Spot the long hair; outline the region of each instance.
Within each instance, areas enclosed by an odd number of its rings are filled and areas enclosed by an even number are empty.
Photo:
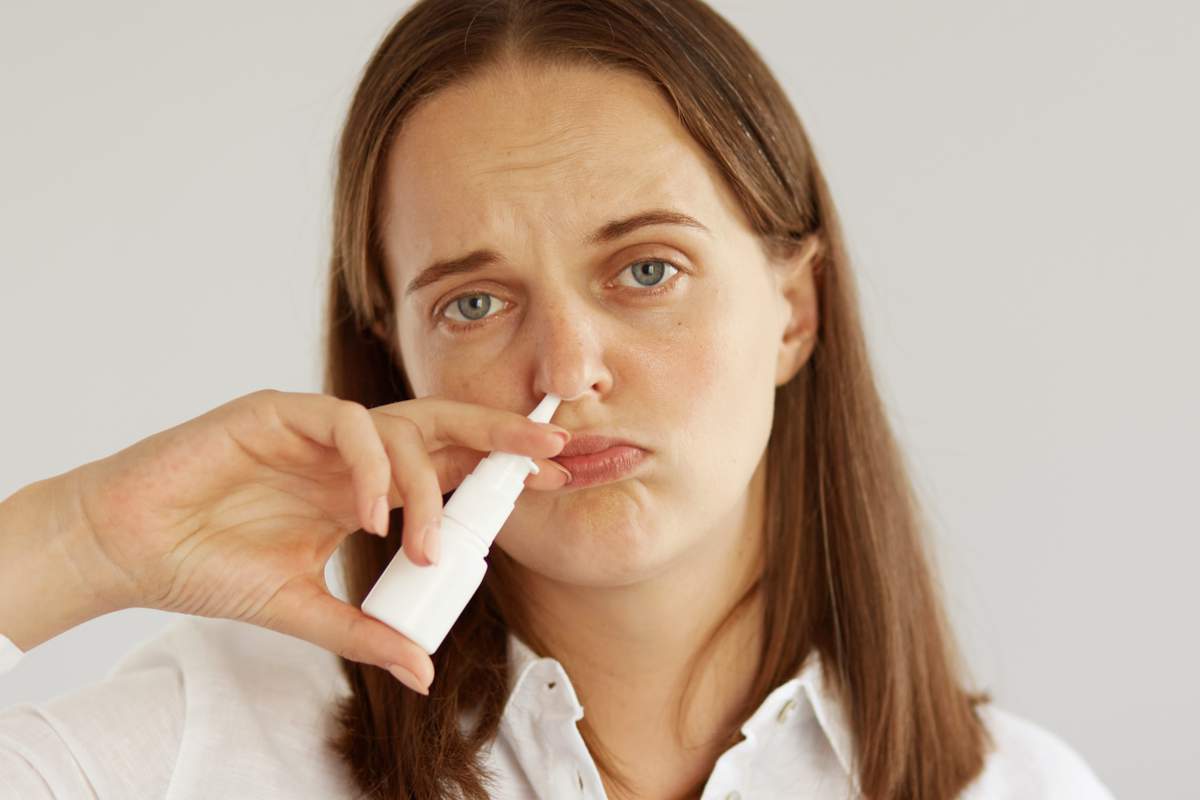
[[[820,322],[815,349],[796,377],[776,389],[773,424],[768,443],[763,573],[729,618],[761,592],[763,636],[757,671],[739,720],[746,720],[774,687],[793,677],[811,652],[819,653],[846,710],[854,738],[858,782],[865,797],[940,800],[956,796],[981,770],[990,738],[975,708],[988,697],[963,688],[963,671],[924,544],[920,509],[873,377],[859,312],[856,291],[833,200],[808,138],[789,99],[758,54],[736,29],[700,0],[422,0],[410,8],[386,34],[367,64],[349,109],[338,147],[327,324],[325,392],[371,406],[413,398],[394,348],[370,331],[378,324],[394,339],[394,307],[384,270],[378,225],[383,174],[390,142],[415,106],[441,88],[511,59],[534,64],[567,63],[628,71],[654,82],[690,134],[712,158],[769,254],[783,259],[795,254],[806,236],[816,233],[822,246],[814,264]],[[489,781],[481,750],[496,736],[507,693],[507,634],[515,633],[541,655],[551,655],[513,593],[511,561],[494,547],[484,582],[433,657],[437,676],[427,698],[405,689],[382,669],[342,659],[352,692],[338,707],[334,744],[366,797],[486,799]],[[401,537],[350,536],[341,547],[349,601],[359,604],[399,548]],[[600,769],[617,788],[629,786],[585,716],[579,728]],[[736,725],[727,732],[729,746],[741,738]],[[402,516],[396,513],[390,525],[401,531]]]

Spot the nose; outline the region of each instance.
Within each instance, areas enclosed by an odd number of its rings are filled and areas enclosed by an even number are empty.
[[[560,298],[543,302],[532,314],[531,332],[535,339],[535,356],[537,365],[535,390],[539,396],[549,393],[557,395],[565,402],[581,399],[589,394],[604,396],[611,389],[612,375],[605,361],[606,355],[604,328],[596,310],[589,311],[583,301]]]

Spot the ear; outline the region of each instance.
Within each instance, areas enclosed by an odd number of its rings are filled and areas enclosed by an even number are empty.
[[[403,365],[396,340],[387,324],[378,320],[374,320],[369,327],[371,334],[383,345],[390,357],[394,367],[400,374],[403,380],[406,397],[415,398],[406,370]]]
[[[386,328],[379,320],[371,322],[370,328],[375,337],[386,346],[387,346],[390,352],[392,346],[390,337]]]
[[[776,376],[776,387],[788,383],[806,362],[814,346],[819,320],[815,275],[824,249],[818,233],[810,233],[803,241],[799,252],[785,263],[776,266],[776,285],[779,293],[781,313],[781,323]]]
[[[400,357],[391,328],[387,321],[376,319],[370,323],[369,329],[371,334],[384,349],[392,362],[398,364]]]

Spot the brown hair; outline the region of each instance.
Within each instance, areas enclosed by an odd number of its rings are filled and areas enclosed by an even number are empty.
[[[746,719],[773,688],[794,676],[809,653],[818,651],[841,696],[855,740],[859,783],[866,797],[940,799],[956,796],[981,770],[989,737],[974,707],[988,698],[963,690],[959,660],[923,544],[920,511],[873,378],[847,256],[833,202],[802,125],[786,95],[757,53],[729,23],[699,0],[422,0],[405,13],[379,44],[361,78],[340,140],[335,191],[325,391],[372,407],[413,397],[393,347],[370,332],[375,323],[393,332],[393,307],[377,234],[381,182],[390,142],[414,106],[446,85],[508,60],[625,69],[656,84],[695,140],[710,154],[770,254],[786,259],[812,234],[822,245],[815,263],[820,329],[811,358],[790,382],[777,388],[768,452],[764,571],[751,591],[764,597],[763,635],[757,673],[740,720]],[[342,659],[352,692],[339,707],[336,746],[366,796],[376,798],[487,797],[488,779],[479,751],[496,735],[507,692],[507,634],[512,630],[541,655],[550,655],[509,590],[509,557],[494,547],[484,583],[433,657],[437,676],[427,699],[406,689],[381,669]],[[359,604],[398,549],[400,537],[351,536],[342,545],[349,601]],[[611,784],[627,786],[585,718],[579,722],[584,740]],[[728,733],[730,746],[741,738],[736,725]],[[753,599],[749,592],[733,613]]]

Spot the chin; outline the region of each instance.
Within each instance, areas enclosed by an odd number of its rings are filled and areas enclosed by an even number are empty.
[[[612,496],[602,485],[576,492],[572,498],[556,498],[551,512],[529,527],[516,527],[516,520],[502,531],[495,542],[513,559],[528,569],[560,582],[583,585],[622,585],[635,582],[658,571],[671,548],[663,532],[671,533],[677,528],[650,521],[641,506],[631,502],[627,495]]]
[[[612,554],[598,556],[590,551],[586,554],[563,553],[557,557],[546,558],[542,553],[532,561],[522,561],[525,568],[557,583],[572,586],[594,588],[614,588],[637,584],[652,577],[660,571],[662,565],[658,561],[645,558],[639,560],[629,557],[622,558]]]

